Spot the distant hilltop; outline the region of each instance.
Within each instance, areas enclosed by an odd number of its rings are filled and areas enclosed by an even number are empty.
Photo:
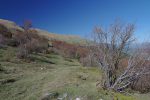
[[[47,31],[41,29],[35,28],[31,28],[31,30],[36,30],[39,35],[44,36],[49,39],[49,40],[54,39],[67,42],[70,43],[85,44],[86,42],[87,41],[79,36],[75,35],[70,35],[72,34],[68,35],[62,34],[51,33]],[[7,30],[8,31],[12,33],[13,34],[15,34],[20,31],[21,32],[25,30],[20,26],[15,23],[15,22],[7,20],[1,19],[0,20],[0,29],[5,27]]]

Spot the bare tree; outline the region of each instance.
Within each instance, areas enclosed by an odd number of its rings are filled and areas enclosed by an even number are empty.
[[[137,66],[142,66],[142,65],[144,62],[143,57],[140,56],[141,59],[139,59],[138,55],[128,55],[128,51],[130,50],[130,45],[135,39],[133,36],[135,25],[133,24],[128,24],[124,25],[118,22],[116,22],[110,26],[108,30],[104,30],[103,28],[99,27],[95,27],[94,32],[93,30],[94,35],[94,39],[95,45],[97,51],[95,52],[94,52],[98,62],[101,67],[101,68],[103,71],[103,80],[104,80],[102,85],[104,88],[117,90],[121,90],[125,88],[130,85],[133,81],[137,79],[146,71],[145,68],[142,68]],[[123,59],[126,58],[128,59],[128,63],[125,69],[126,70],[124,70],[120,72],[121,68],[121,66],[119,65],[122,59]],[[130,56],[132,57],[129,57]]]
[[[23,24],[23,26],[22,26],[25,31],[29,30],[32,26],[32,21],[28,20],[25,20]]]

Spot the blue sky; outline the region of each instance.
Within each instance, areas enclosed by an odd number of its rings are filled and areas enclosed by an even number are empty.
[[[141,41],[143,41],[148,38],[149,35],[150,37],[150,0],[0,0],[0,18],[15,21],[16,23],[21,25],[23,21],[27,19],[32,20],[33,24],[33,26],[39,28],[47,30],[47,31],[62,34],[75,34],[83,36],[85,36],[91,32],[94,26],[99,25],[108,27],[107,26],[110,24],[116,19],[120,19],[122,21],[127,23],[128,22],[135,23],[136,25],[136,29],[135,33],[137,38]]]

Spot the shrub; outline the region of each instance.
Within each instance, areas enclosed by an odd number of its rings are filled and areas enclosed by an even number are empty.
[[[92,55],[90,53],[89,47],[88,49],[86,46],[80,46],[75,44],[71,44],[61,41],[54,40],[53,42],[52,40],[52,44],[54,52],[59,54],[65,57],[73,58],[77,58],[82,65],[85,66],[89,67],[90,65],[90,67],[94,66],[98,66],[98,63],[96,62],[96,58]]]
[[[138,91],[142,93],[146,93],[150,91],[150,82],[149,84],[150,80],[150,76],[148,75],[142,75],[142,77],[141,77],[136,81],[133,82],[131,86],[132,89]]]
[[[0,24],[0,44],[11,46],[18,46],[19,45],[17,41],[14,37],[13,35],[15,34],[11,34],[13,33],[8,29],[6,28],[8,27],[3,26],[5,25]],[[16,32],[18,32],[17,29]]]
[[[0,35],[0,44],[4,44],[5,43],[6,39],[1,33]]]
[[[131,88],[134,90],[138,91],[142,93],[145,93],[150,92],[150,73],[147,75],[148,74],[144,74],[139,78],[137,78],[139,79],[135,81],[131,84]],[[146,61],[144,65],[142,66],[146,66],[147,70],[149,70],[150,71],[150,61]]]
[[[12,34],[4,25],[0,24],[0,35],[1,33],[4,37],[11,38],[12,36]]]
[[[79,58],[83,58],[87,56],[88,54],[89,56],[89,49],[85,47],[78,46],[76,53],[76,56]]]
[[[84,57],[80,57],[79,61],[83,66],[90,67],[97,67],[98,65],[96,58],[89,54],[88,56]]]
[[[19,47],[17,55],[17,57],[22,58],[28,58],[30,54],[34,52],[35,53],[42,52],[42,51],[47,49],[48,47],[48,40],[44,37],[40,36],[35,32],[37,31],[35,31],[28,30],[24,32],[16,35],[15,37],[18,43],[19,43]]]
[[[62,41],[58,41],[54,40],[56,41],[52,41],[53,48],[57,49],[55,51],[55,52],[65,57],[73,58],[77,57],[76,56],[77,45],[73,44],[70,44]]]
[[[85,57],[89,54],[89,52],[88,48],[84,47],[85,46],[80,46],[76,44],[72,44],[64,42],[65,41],[60,41],[54,40],[53,42],[52,40],[52,45],[54,49],[55,47],[55,52],[60,54],[64,56],[64,57],[75,58],[79,58],[77,59]]]
[[[24,45],[20,45],[18,48],[17,57],[21,59],[28,58],[29,56],[28,50],[26,49],[25,49]]]
[[[17,47],[19,44],[16,40],[12,38],[13,39],[7,39],[7,41],[5,43],[6,45],[14,47]]]

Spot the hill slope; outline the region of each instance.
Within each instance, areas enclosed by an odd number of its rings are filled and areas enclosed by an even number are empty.
[[[64,41],[71,43],[81,43],[81,44],[85,43],[85,40],[78,36],[72,35],[66,35],[51,33],[41,29],[33,28],[32,29],[36,30],[38,34],[44,36],[49,39],[54,39]],[[8,29],[12,34],[16,34],[16,31],[24,31],[23,28],[22,28],[14,22],[8,20],[0,19],[0,25],[2,25]]]

